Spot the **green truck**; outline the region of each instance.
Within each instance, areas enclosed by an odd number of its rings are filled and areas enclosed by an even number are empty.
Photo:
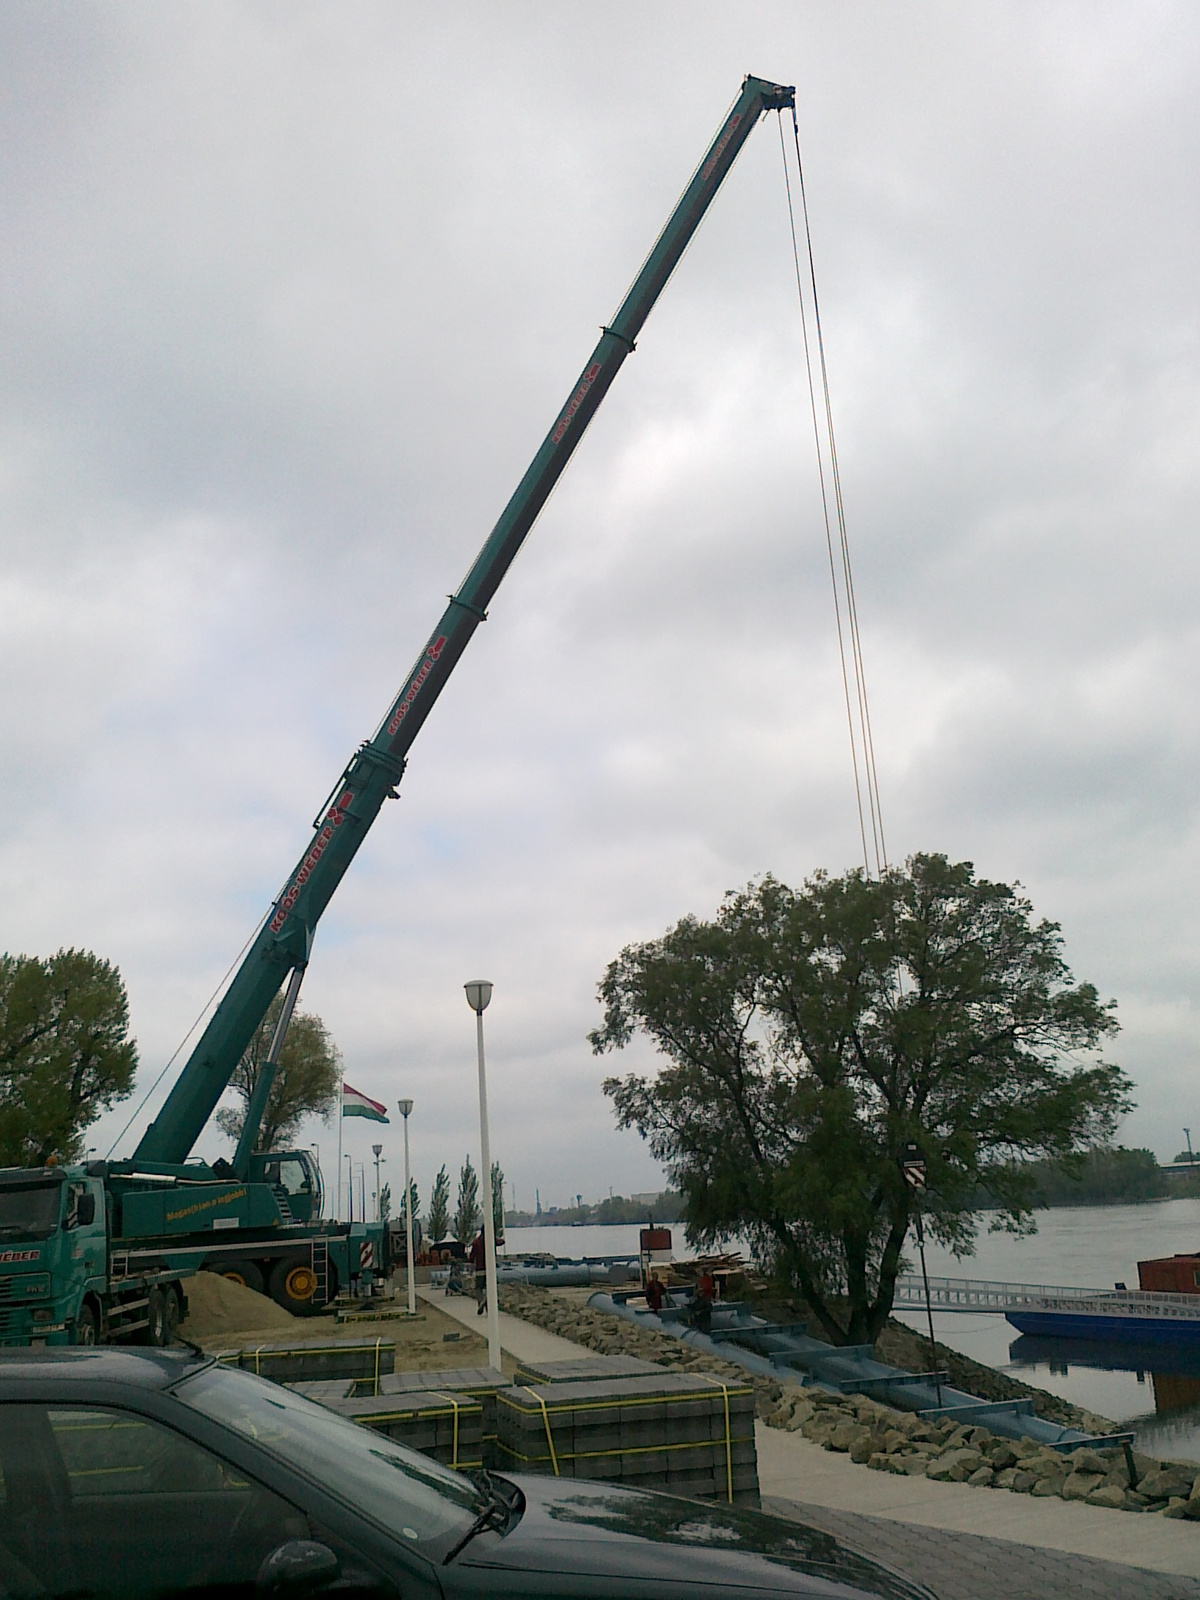
[[[766,112],[794,113],[795,89],[749,76],[624,299],[611,319],[522,479],[374,733],[358,748],[318,811],[312,833],[161,1109],[128,1161],[0,1172],[0,1344],[83,1342],[131,1337],[160,1344],[183,1309],[186,1279],[200,1268],[220,1271],[264,1292],[295,1313],[317,1310],[343,1289],[372,1291],[389,1268],[386,1225],[322,1221],[319,1174],[308,1152],[262,1154],[254,1148],[319,919],[387,798],[395,798],[411,745],[480,623],[496,591],[612,383],[752,129]],[[247,1109],[244,1128],[233,1160],[204,1165],[189,1158],[251,1040],[286,982],[283,1006]],[[494,379],[501,401],[509,374]]]
[[[386,1271],[384,1228],[360,1223],[346,1225],[319,1219],[320,1178],[307,1152],[255,1157],[248,1182],[225,1179],[206,1166],[190,1163],[182,1173],[128,1161],[0,1170],[0,1347],[132,1341],[153,1345],[169,1344],[187,1307],[187,1282],[199,1269],[217,1272],[265,1293],[297,1315],[318,1310],[342,1290],[370,1290]]]

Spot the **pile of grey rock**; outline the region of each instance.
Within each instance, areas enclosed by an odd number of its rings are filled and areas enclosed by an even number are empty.
[[[945,1420],[925,1420],[860,1396],[835,1396],[811,1389],[789,1390],[780,1406],[764,1419],[768,1425],[798,1432],[829,1450],[847,1453],[851,1460],[875,1470],[1046,1497],[1054,1496],[1102,1507],[1200,1521],[1200,1464],[1154,1460],[1135,1451],[1082,1447],[1068,1454],[1050,1449],[1027,1437],[1016,1441],[994,1436],[987,1428]]]
[[[784,1395],[784,1385],[775,1380],[747,1373],[742,1367],[713,1358],[670,1335],[639,1326],[609,1313],[599,1312],[566,1294],[526,1285],[504,1285],[499,1294],[501,1309],[602,1355],[636,1356],[675,1370],[710,1373],[742,1385],[748,1384],[755,1390],[757,1416],[764,1417],[775,1410]]]

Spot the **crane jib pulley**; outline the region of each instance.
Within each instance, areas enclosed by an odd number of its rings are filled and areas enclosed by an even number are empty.
[[[374,735],[355,755],[318,819],[314,835],[234,976],[164,1104],[137,1146],[138,1161],[181,1162],[187,1157],[232,1078],[237,1064],[288,973],[306,962],[316,924],[386,798],[393,793],[409,749],[527,535],[626,357],[633,351],[638,334],[753,127],[764,112],[794,108],[795,89],[750,76],[741,91],[614,317],[607,326],[542,444]]]

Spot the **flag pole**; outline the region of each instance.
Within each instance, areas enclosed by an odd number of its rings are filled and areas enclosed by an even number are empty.
[[[344,1121],[344,1085],[339,1081],[338,1129],[339,1133],[337,1167],[338,1176],[337,1189],[337,1211],[335,1220],[342,1221],[342,1183],[341,1174],[343,1125]]]

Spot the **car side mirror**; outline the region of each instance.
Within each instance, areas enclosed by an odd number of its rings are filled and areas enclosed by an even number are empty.
[[[96,1208],[95,1195],[91,1193],[85,1193],[78,1198],[75,1215],[77,1226],[91,1226],[95,1220]]]
[[[265,1558],[258,1571],[255,1588],[257,1596],[279,1598],[306,1595],[337,1579],[340,1574],[340,1563],[335,1553],[325,1545],[311,1540],[291,1540],[278,1547]]]

